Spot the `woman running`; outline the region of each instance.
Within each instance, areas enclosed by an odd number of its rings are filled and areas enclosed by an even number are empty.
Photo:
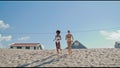
[[[70,30],[68,30],[68,34],[66,36],[65,40],[67,40],[68,49],[68,53],[71,54],[72,52],[71,45],[74,39],[72,33],[71,35]]]
[[[58,55],[60,53],[59,50],[60,50],[62,54],[62,51],[60,43],[61,38],[60,31],[61,30],[57,30],[56,33],[55,39],[53,40],[55,40],[56,48]]]

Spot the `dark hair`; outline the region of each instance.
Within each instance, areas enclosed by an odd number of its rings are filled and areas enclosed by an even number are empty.
[[[58,30],[55,32],[60,34],[60,30]]]
[[[70,30],[67,31],[70,32]]]

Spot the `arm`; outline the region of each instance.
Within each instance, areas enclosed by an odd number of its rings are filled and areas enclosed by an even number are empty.
[[[53,41],[57,40],[56,39],[56,35],[54,39]]]

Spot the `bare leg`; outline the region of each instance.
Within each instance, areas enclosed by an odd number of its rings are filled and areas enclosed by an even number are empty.
[[[68,53],[71,54],[72,53],[71,46],[71,42],[70,41],[66,43],[68,43]]]
[[[60,53],[62,54],[62,50],[60,44],[60,42],[58,42],[58,48]]]
[[[62,55],[62,49],[60,47],[60,51]]]
[[[59,54],[59,49],[57,49],[57,53]]]
[[[58,43],[56,41],[56,49],[58,54],[59,54]]]
[[[70,53],[72,53],[72,50],[70,45]]]

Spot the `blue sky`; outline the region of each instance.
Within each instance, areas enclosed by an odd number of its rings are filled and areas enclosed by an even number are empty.
[[[55,33],[57,29],[61,30],[61,34],[62,38],[61,43],[61,47],[63,48],[67,47],[67,45],[65,39],[65,35],[67,34],[67,30],[70,30],[74,37],[74,40],[78,40],[79,41],[88,48],[105,48],[114,47],[114,45],[115,41],[119,41],[120,39],[120,30],[119,32],[120,24],[120,2],[118,1],[1,1],[0,4],[0,46],[5,48],[9,46],[9,44],[18,42],[21,43],[25,42],[32,43],[40,43],[45,46],[43,47],[46,49],[55,49],[55,43],[53,40],[56,33]]]

